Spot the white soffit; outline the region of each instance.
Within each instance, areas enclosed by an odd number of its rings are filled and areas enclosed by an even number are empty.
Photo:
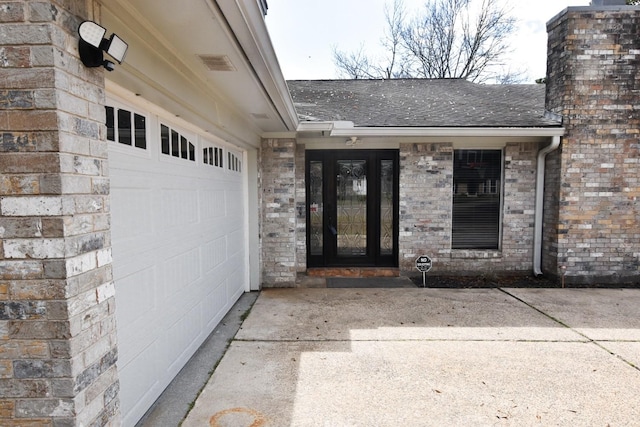
[[[193,84],[203,84],[203,95],[209,92],[224,100],[260,133],[294,131],[298,123],[295,110],[273,50],[259,6],[256,2],[197,0],[182,2],[171,0],[104,0],[103,6],[123,17],[127,14],[138,22],[127,20],[128,31],[139,32],[143,27],[153,35],[153,40],[145,40],[149,46],[163,53],[170,52],[172,56],[166,59],[176,70],[186,76],[192,74],[197,77]]]

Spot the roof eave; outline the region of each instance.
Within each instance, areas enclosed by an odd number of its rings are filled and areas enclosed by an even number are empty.
[[[263,10],[255,5],[239,0],[225,2],[217,2],[227,21],[250,63],[256,76],[273,104],[287,130],[295,130],[299,122],[291,95],[281,69],[264,20]]]
[[[565,128],[560,126],[556,127],[355,127],[352,122],[301,122],[297,129],[298,133],[322,133],[323,136],[354,137],[477,137],[549,137],[564,136]]]

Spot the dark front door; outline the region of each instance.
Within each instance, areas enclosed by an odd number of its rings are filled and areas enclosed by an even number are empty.
[[[397,238],[398,234],[398,150],[309,150],[306,157],[307,185],[306,191],[307,223],[307,262],[309,267],[340,266],[398,266]]]

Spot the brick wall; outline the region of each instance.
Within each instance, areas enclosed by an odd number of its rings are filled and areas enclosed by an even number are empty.
[[[68,426],[118,424],[118,381],[116,367],[117,352],[115,330],[114,286],[112,282],[109,223],[109,182],[107,174],[107,147],[105,142],[103,70],[85,70],[76,55],[78,16],[87,16],[86,2],[23,2],[2,2],[0,9],[0,147],[0,320],[0,425]]]
[[[502,231],[502,258],[500,268],[505,271],[520,271],[530,273],[532,269],[535,207],[535,191],[538,145],[537,143],[508,143],[504,152],[505,159],[504,174],[503,216]]]
[[[267,287],[295,287],[296,273],[297,232],[296,195],[304,194],[304,180],[302,180],[300,193],[296,193],[296,162],[300,162],[296,155],[296,142],[292,139],[265,139],[262,144],[261,153],[260,188],[262,188],[262,218],[260,231],[262,250],[262,286]],[[305,203],[303,198],[300,203]]]
[[[450,261],[453,172],[453,148],[450,143],[434,144],[400,144],[400,194],[399,235],[400,269],[407,274],[415,274],[415,261],[418,256],[425,254],[431,257],[434,264],[434,272],[443,269]]]
[[[535,174],[538,143],[508,143],[504,150],[504,196],[501,250],[451,250],[451,239],[453,168],[453,146],[449,143],[413,143],[400,145],[400,165],[399,262],[402,275],[416,275],[415,260],[419,255],[428,254],[434,262],[433,274],[480,274],[515,272],[528,272],[532,269],[535,196]],[[293,140],[264,140],[261,155],[263,193],[262,198],[263,217],[262,230],[263,286],[294,286],[297,274],[306,271],[306,260],[304,160],[304,145],[297,146]]]
[[[623,7],[604,9],[593,8],[571,8],[548,24],[549,42],[547,108],[562,115],[567,133],[563,140],[558,177],[560,177],[557,232],[545,235],[547,248],[557,239],[559,268],[566,267],[567,281],[590,283],[605,281],[637,280],[640,275],[640,208],[638,200],[640,196],[640,108],[639,89],[640,40],[637,35],[640,24],[640,7]],[[554,224],[547,223],[547,229],[553,229]],[[554,268],[547,259],[546,268]]]
[[[542,254],[542,271],[555,276],[561,273],[558,256],[558,238],[560,235],[558,224],[559,218],[561,178],[561,148],[548,154],[546,158],[543,209],[543,231]]]
[[[408,275],[416,275],[415,260],[421,254],[429,255],[433,261],[432,274],[481,274],[530,271],[532,267],[533,231],[535,196],[535,174],[538,145],[534,143],[508,143],[504,151],[504,197],[501,250],[451,250],[453,167],[453,149],[450,143],[436,144],[401,144],[400,151],[400,230],[399,242],[401,271]]]

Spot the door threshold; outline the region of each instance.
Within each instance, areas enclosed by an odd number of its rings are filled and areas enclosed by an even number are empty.
[[[332,277],[355,278],[380,277],[397,277],[400,275],[399,268],[387,267],[330,267],[326,268],[311,268],[307,269],[307,276],[312,277],[323,277],[328,278]]]

